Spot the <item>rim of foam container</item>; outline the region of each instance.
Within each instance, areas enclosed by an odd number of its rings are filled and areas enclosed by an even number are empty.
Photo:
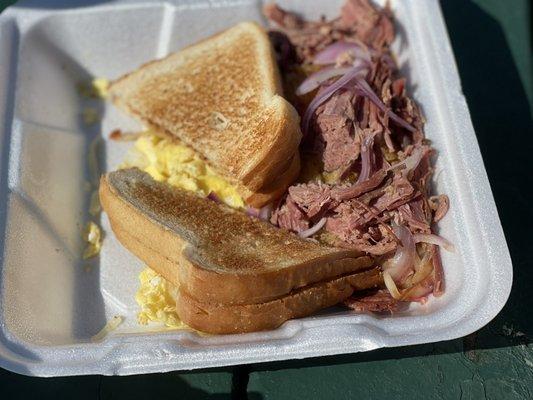
[[[428,119],[428,128],[447,132],[436,137],[442,157],[438,160],[447,167],[446,188],[460,200],[452,204],[452,224],[462,224],[461,241],[456,247],[467,266],[462,279],[473,284],[461,285],[444,306],[429,314],[405,315],[389,318],[353,314],[349,312],[317,315],[302,319],[289,321],[277,330],[243,335],[211,336],[203,337],[188,331],[148,333],[119,331],[98,342],[85,341],[66,345],[37,345],[13,335],[6,322],[4,302],[0,302],[0,367],[27,375],[50,376],[92,374],[121,375],[201,368],[338,354],[371,350],[377,348],[426,343],[452,339],[466,335],[484,326],[501,310],[509,295],[512,282],[512,264],[465,100],[461,91],[460,80],[438,1],[401,2],[403,22],[419,71],[431,77],[426,83],[430,90],[421,91],[419,99]],[[5,249],[7,239],[11,234],[7,221],[12,210],[7,205],[9,196],[16,191],[16,172],[19,166],[17,138],[23,128],[15,115],[16,83],[9,81],[17,76],[19,46],[26,32],[34,25],[52,14],[73,14],[110,10],[163,7],[165,29],[172,25],[176,10],[194,8],[206,13],[218,7],[257,7],[257,2],[250,0],[193,2],[175,0],[163,4],[138,1],[119,1],[92,7],[58,10],[31,7],[34,1],[23,1],[8,9],[0,17],[0,57],[9,54],[10,65],[0,69],[0,113],[6,122],[0,146],[9,146],[9,163],[2,161],[0,192],[5,192],[6,201],[0,202],[1,226],[7,231],[0,243],[0,248]],[[0,270],[0,294],[4,300],[5,268],[4,264]]]

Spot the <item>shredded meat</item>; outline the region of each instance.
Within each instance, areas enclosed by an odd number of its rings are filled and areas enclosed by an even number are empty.
[[[355,135],[354,123],[355,117],[354,103],[356,95],[351,91],[347,91],[333,96],[321,106],[317,112],[316,125],[317,139],[323,147],[322,157],[325,172],[332,172],[340,169],[343,172],[351,166],[359,156],[360,148],[360,139],[359,135]]]
[[[416,194],[415,190],[410,181],[406,178],[396,173],[390,185],[384,188],[384,193],[375,202],[374,206],[380,213],[386,210],[393,210],[412,199]]]
[[[305,21],[296,14],[285,10],[273,3],[264,6],[263,12],[267,19],[274,23],[277,27],[285,32],[295,46],[300,62],[305,63],[310,63],[316,53],[335,41],[344,40],[348,41],[359,40],[371,47],[377,49],[389,46],[394,38],[394,28],[390,11],[386,8],[378,11],[366,0],[348,0],[341,11],[341,17],[328,21],[323,18],[318,21]]]
[[[304,21],[298,16],[294,13],[284,10],[274,3],[268,3],[264,6],[263,11],[264,14],[270,21],[274,22],[281,27],[288,30],[298,30],[304,27]]]
[[[410,202],[400,206],[398,209],[401,221],[403,224],[408,226],[412,232],[429,233],[431,232],[430,223],[424,210],[424,199],[419,198]]]
[[[331,20],[306,21],[299,16],[274,4],[264,6],[264,14],[277,27],[270,35],[286,85],[293,76],[301,76],[299,82],[290,86],[288,97],[309,124],[305,126],[306,136],[301,146],[302,151],[321,161],[321,175],[314,181],[295,184],[291,186],[272,214],[271,223],[298,233],[326,218],[325,226],[313,237],[318,239],[323,232],[337,246],[353,248],[375,257],[377,263],[387,261],[388,269],[395,253],[401,253],[403,244],[394,232],[401,224],[411,236],[416,233],[431,234],[433,223],[440,221],[449,210],[449,199],[446,195],[430,196],[430,180],[433,173],[431,158],[434,152],[423,133],[424,119],[418,106],[409,95],[407,81],[401,76],[389,48],[395,36],[392,14],[389,8],[378,9],[368,0],[346,0],[339,17]],[[321,83],[315,92],[299,96],[292,93],[306,76],[324,66],[314,64],[315,55],[326,47],[338,41],[354,43],[361,52],[344,52],[332,57],[330,68],[348,67],[358,61],[366,64],[364,77],[352,79],[328,97],[320,98],[319,107],[307,108],[314,95],[318,96],[338,78],[331,78]],[[361,311],[391,311],[399,304],[385,290],[348,300],[346,305]],[[441,294],[444,287],[442,265],[437,251],[431,258],[434,272],[415,288],[417,293],[424,293],[432,287],[434,295]],[[396,282],[399,291],[409,293],[408,281]],[[415,250],[423,254],[426,248],[418,244]]]
[[[401,303],[393,298],[387,290],[378,290],[374,292],[365,292],[352,297],[344,301],[344,305],[358,312],[364,313],[365,312],[387,312],[391,313],[396,311],[401,307]]]
[[[305,215],[298,207],[291,197],[287,195],[287,198],[283,205],[274,211],[271,217],[271,223],[280,227],[281,228],[293,231],[298,233],[305,230],[309,228],[309,222]]]
[[[346,30],[355,30],[358,37],[364,42],[370,44],[374,48],[378,49],[390,45],[394,39],[394,26],[388,8],[378,10],[371,5],[367,0],[348,0],[341,9],[341,15],[339,25]]]
[[[307,184],[301,184],[293,186],[289,188],[289,195],[294,202],[298,205],[300,209],[304,211],[308,218],[311,219],[320,214],[328,208],[331,203],[331,195],[329,186],[326,185],[320,182],[314,182]]]
[[[440,221],[447,213],[449,209],[449,200],[448,196],[443,194],[444,195],[432,196],[428,199],[430,209],[434,212],[433,219],[436,222]]]
[[[331,194],[334,199],[338,201],[342,201],[351,199],[356,198],[374,189],[380,185],[383,181],[387,175],[387,170],[382,169],[371,175],[370,178],[359,183],[356,183],[348,186],[342,185],[337,186],[331,190]]]

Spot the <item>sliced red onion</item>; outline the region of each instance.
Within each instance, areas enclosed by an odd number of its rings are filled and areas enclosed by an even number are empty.
[[[401,283],[394,279],[390,269],[387,269],[385,264],[383,275],[385,285],[393,297],[398,300],[407,301],[416,301],[423,304],[427,301],[427,297],[436,289],[439,284],[434,278],[434,266],[433,259],[436,253],[433,249],[428,249],[423,258],[418,261],[417,270],[413,276],[408,278],[407,282],[410,286],[403,290],[399,290],[395,283]],[[401,236],[408,234],[400,228],[408,229],[404,227],[394,226],[395,234]],[[413,261],[417,258],[416,249],[413,252]],[[412,246],[414,247],[414,240]]]
[[[268,204],[260,209],[259,212],[259,218],[265,220],[269,220],[271,216],[273,210],[273,206],[272,204]]]
[[[273,204],[269,204],[259,209],[252,207],[247,207],[245,213],[249,216],[257,218],[264,220],[269,220],[273,210]]]
[[[394,60],[390,54],[389,53],[385,53],[382,57],[383,61],[392,69],[394,70],[397,68]]]
[[[211,191],[210,192],[207,196],[207,198],[215,202],[216,203],[222,203],[222,201],[218,195],[215,192]]]
[[[384,283],[389,292],[393,298],[397,300],[401,300],[402,296],[401,292],[397,288],[396,284],[390,274],[386,271],[383,272],[383,277]]]
[[[401,118],[386,106],[373,90],[368,83],[364,79],[360,78],[356,82],[359,89],[363,95],[369,98],[381,111],[385,113],[393,120],[399,125],[412,132],[416,132],[416,129]]]
[[[433,292],[434,285],[433,276],[429,276],[417,284],[406,290],[402,294],[402,300],[411,301],[416,301],[422,304],[427,303],[427,296]]]
[[[425,279],[424,280],[408,289],[401,291],[398,288],[395,282],[389,273],[385,271],[383,274],[384,283],[389,292],[394,299],[402,301],[417,301],[424,305],[427,301],[427,296],[432,293],[433,289],[433,281],[431,276]]]
[[[325,225],[327,218],[323,217],[316,224],[310,228],[300,232],[298,234],[300,237],[305,238],[309,237],[313,235],[319,231]]]
[[[245,211],[248,216],[259,218],[260,211],[261,210],[253,207],[246,207],[246,209]]]
[[[454,252],[455,250],[454,246],[451,242],[444,238],[438,235],[434,234],[427,234],[418,233],[414,234],[414,243],[420,243],[420,242],[433,244],[441,247],[447,250],[447,251]]]
[[[412,235],[409,229],[404,226],[395,224],[393,227],[394,234],[397,236],[401,243],[398,247],[394,256],[383,263],[383,269],[389,273],[396,283],[401,283],[412,270],[413,269],[416,252],[415,243]]]
[[[374,142],[374,135],[370,134],[363,141],[361,148],[361,171],[357,181],[358,184],[369,179],[372,173],[373,168],[373,164],[372,149]]]
[[[320,91],[314,98],[309,105],[302,120],[302,129],[304,137],[308,133],[310,121],[312,116],[316,110],[323,102],[327,100],[338,90],[349,84],[355,78],[367,74],[367,68],[360,65],[349,69],[351,70],[329,86]]]
[[[313,61],[314,64],[320,65],[335,64],[339,56],[344,53],[348,51],[352,52],[356,58],[364,60],[369,63],[371,62],[370,52],[365,48],[359,44],[340,41],[338,41],[330,45],[325,48],[316,55]]]
[[[415,259],[417,259],[414,266],[415,272],[411,277],[410,275],[408,282],[407,282],[409,286],[413,286],[419,283],[424,280],[433,273],[433,263],[432,259],[434,254],[436,250],[436,246],[430,245],[426,247],[422,259],[419,259],[417,253]]]
[[[312,74],[303,81],[297,89],[295,93],[299,96],[310,92],[314,90],[318,87],[323,83],[332,78],[343,75],[350,71],[353,67],[347,67],[335,68],[334,66],[330,66],[321,69],[318,71]]]

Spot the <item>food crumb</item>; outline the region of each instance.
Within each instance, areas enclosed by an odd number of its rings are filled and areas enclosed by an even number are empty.
[[[97,224],[91,221],[89,221],[86,226],[83,233],[83,239],[87,244],[84,250],[82,255],[83,259],[88,259],[94,257],[99,254],[101,247],[102,242],[101,231]]]
[[[88,82],[79,82],[77,85],[77,91],[80,96],[84,98],[96,98],[105,99],[108,95],[108,89],[110,84],[108,79],[104,78],[95,78]]]
[[[118,328],[118,326],[122,324],[125,319],[125,317],[120,315],[115,315],[112,319],[108,321],[102,329],[95,335],[90,339],[93,341],[99,341],[101,340],[111,332],[116,329]]]
[[[110,83],[108,79],[104,78],[94,78],[92,82],[92,91],[95,97],[101,98],[103,99],[107,98],[108,94],[108,90]]]
[[[119,141],[132,141],[136,140],[143,135],[143,132],[123,132],[123,131],[119,129],[115,129],[109,134],[109,138],[110,140]]]

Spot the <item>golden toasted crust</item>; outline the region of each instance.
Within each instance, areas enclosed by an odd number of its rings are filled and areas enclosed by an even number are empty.
[[[258,304],[228,305],[216,303],[209,303],[198,301],[184,290],[180,290],[176,304],[178,313],[181,320],[191,327],[200,331],[215,334],[243,333],[264,330],[275,329],[287,320],[307,316],[321,309],[335,305],[349,297],[356,290],[362,290],[382,285],[381,273],[376,269],[345,276],[339,278],[298,289],[281,298]]]
[[[327,247],[276,228],[269,224],[188,192],[155,181],[147,174],[137,169],[113,171],[101,179],[100,196],[102,205],[109,217],[113,231],[124,246],[173,283],[178,284],[199,300],[232,304],[261,302],[285,295],[296,288],[344,274],[364,269],[373,265],[370,257],[361,257],[357,251]]]
[[[237,186],[237,189],[243,198],[245,203],[249,206],[259,208],[266,204],[270,203],[275,199],[277,199],[282,196],[288,186],[299,176],[300,168],[300,157],[298,151],[292,159],[288,168],[280,174],[278,178],[272,181],[271,183],[255,192],[251,191],[243,186]]]
[[[240,189],[246,199],[250,192],[266,193],[265,189],[282,174],[296,154],[301,137],[298,113],[282,96],[281,82],[273,50],[266,33],[257,23],[245,22],[161,60],[151,62],[114,82],[108,90],[114,103],[142,121],[148,126],[172,137],[176,137],[195,150],[217,171]],[[264,201],[272,201],[271,197],[263,196]]]

